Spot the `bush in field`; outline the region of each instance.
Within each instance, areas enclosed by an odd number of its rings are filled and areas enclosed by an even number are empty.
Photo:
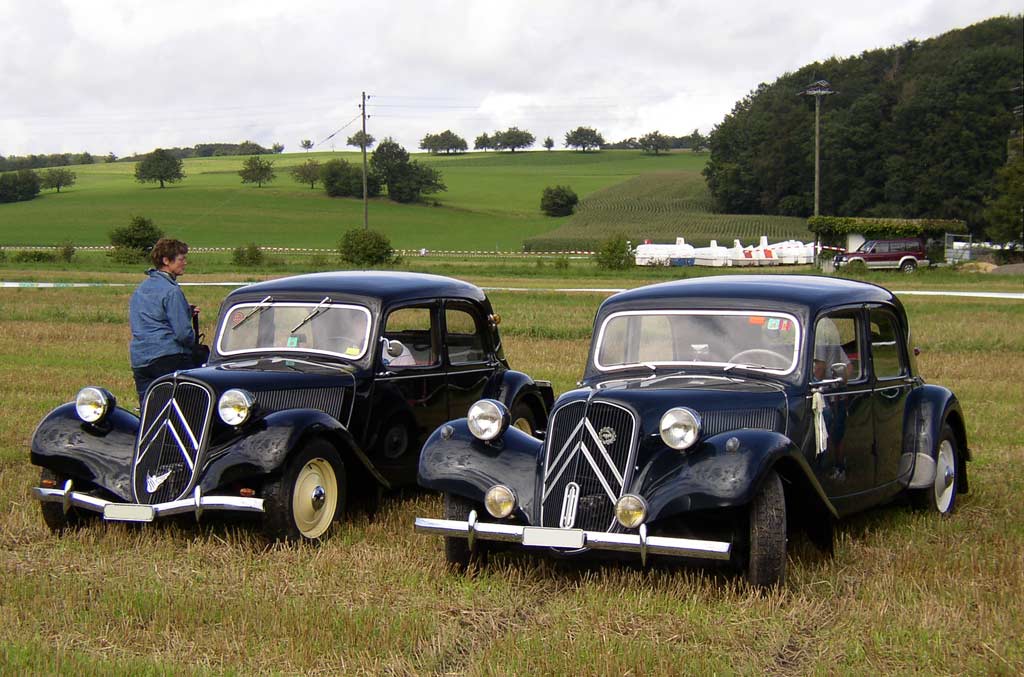
[[[74,244],[70,241],[64,241],[61,245],[58,251],[58,257],[61,261],[70,263],[74,258],[76,251]]]
[[[362,197],[362,167],[340,159],[333,159],[321,165],[319,179],[330,197]],[[381,178],[374,170],[367,173],[367,197],[375,197],[381,194]]]
[[[0,263],[6,263],[7,261],[7,254],[5,250],[1,249],[0,250]]]
[[[134,216],[128,226],[114,229],[109,235],[110,243],[115,247],[109,256],[119,263],[133,263],[145,259],[157,241],[163,236],[163,232],[155,226],[152,220],[142,216]]]
[[[573,212],[575,207],[579,201],[577,194],[569,186],[559,186],[549,187],[544,189],[541,201],[541,209],[545,214],[555,217],[570,216]]]
[[[595,263],[601,268],[611,270],[624,270],[634,265],[634,257],[629,247],[629,243],[626,236],[620,233],[612,236],[602,241],[594,255]]]
[[[345,232],[339,244],[339,252],[343,261],[356,266],[370,266],[388,264],[396,261],[395,254],[388,237],[381,233],[360,228],[355,228]]]
[[[240,246],[234,249],[232,255],[232,261],[234,265],[245,267],[255,267],[263,265],[265,261],[265,257],[264,253],[256,243],[250,243],[244,246]]]
[[[558,256],[554,261],[554,268],[557,270],[567,270],[570,264],[568,256]]]
[[[23,250],[15,253],[11,260],[16,263],[55,263],[58,257],[56,253],[52,252],[36,250]]]

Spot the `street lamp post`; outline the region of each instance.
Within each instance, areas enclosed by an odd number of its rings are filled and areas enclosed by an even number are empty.
[[[827,80],[818,80],[810,85],[797,95],[815,96],[815,170],[814,193],[814,216],[818,216],[820,207],[820,105],[822,97],[836,93]]]

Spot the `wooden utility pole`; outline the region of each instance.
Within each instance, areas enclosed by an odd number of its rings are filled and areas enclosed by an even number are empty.
[[[819,80],[812,84],[798,95],[815,96],[815,168],[814,191],[814,216],[819,216],[820,198],[820,103],[823,96],[834,94],[829,82],[825,80]]]
[[[366,125],[366,94],[364,90],[362,94],[361,110],[362,114],[362,137],[361,141],[362,155],[362,176],[364,219],[364,230],[368,230],[368,200],[367,177],[367,165],[366,148],[367,144]]]

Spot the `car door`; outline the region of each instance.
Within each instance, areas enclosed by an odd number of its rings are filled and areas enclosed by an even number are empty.
[[[853,507],[857,501],[856,496],[874,487],[875,473],[872,392],[863,361],[863,314],[860,308],[837,309],[819,317],[815,324],[812,346],[811,388],[822,393],[823,408],[815,424],[824,426],[827,433],[825,450],[816,454],[815,471],[826,493],[841,507],[845,500]],[[839,375],[840,382],[819,386],[813,383]]]
[[[447,393],[440,338],[440,303],[435,301],[390,308],[382,323],[382,345],[378,347],[377,372],[375,376],[373,402],[370,413],[377,433],[372,437],[369,453],[374,464],[390,479],[400,483],[414,481],[419,451],[427,436],[448,419]],[[401,346],[400,354],[392,356],[386,350],[387,342],[394,342],[395,347]]]
[[[875,425],[875,444],[877,460],[875,483],[880,486],[895,482],[898,476],[904,436],[904,414],[907,398],[913,386],[906,349],[905,333],[894,312],[884,307],[871,307],[868,312],[868,319],[871,377],[873,385],[872,397]]]
[[[470,406],[482,396],[489,379],[499,365],[491,349],[486,322],[482,309],[474,303],[465,300],[449,299],[444,304],[444,349],[447,379],[449,419],[465,417]]]

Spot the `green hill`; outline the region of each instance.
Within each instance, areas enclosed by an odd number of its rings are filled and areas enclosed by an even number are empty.
[[[251,241],[264,246],[333,247],[343,230],[363,224],[361,200],[329,198],[320,190],[294,183],[286,169],[313,157],[322,162],[337,156],[358,163],[358,153],[301,153],[273,156],[278,180],[262,188],[241,184],[238,173],[244,157],[193,158],[184,160],[186,180],[163,189],[134,181],[132,163],[76,165],[77,183],[58,194],[48,190],[34,200],[0,205],[0,245],[56,244],[68,240],[80,246],[107,244],[110,229],[127,224],[132,215],[149,216],[164,231],[198,246],[237,246]],[[637,151],[607,151],[595,153],[533,151],[526,153],[473,153],[456,156],[415,156],[440,168],[449,191],[432,197],[430,204],[400,205],[379,197],[370,204],[370,227],[386,232],[397,248],[518,250],[525,239],[547,233],[562,225],[561,220],[546,217],[538,210],[541,193],[547,185],[570,185],[582,197],[643,175],[668,171],[686,178],[698,200],[703,191],[699,172],[706,160],[705,154],[676,153],[652,157]]]

